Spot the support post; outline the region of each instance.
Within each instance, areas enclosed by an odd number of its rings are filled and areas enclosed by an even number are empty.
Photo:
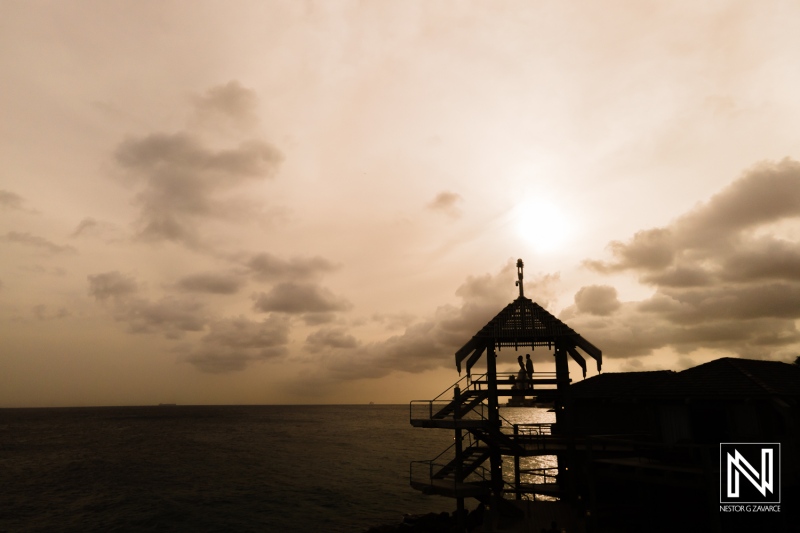
[[[500,518],[498,513],[501,504],[503,484],[502,473],[502,456],[496,443],[487,443],[490,447],[490,475],[492,491],[490,513],[487,524],[492,524]],[[489,431],[498,431],[500,426],[498,396],[495,345],[493,341],[487,346],[487,369],[489,421],[490,425]]]
[[[459,495],[457,488],[463,481],[463,432],[458,422],[461,418],[461,394],[460,387],[456,386],[454,389],[454,395],[453,399],[454,403],[455,447],[455,456],[456,462],[455,475],[455,479],[457,499],[457,505],[456,518],[459,531],[463,531],[465,524],[465,514],[464,497]]]
[[[518,452],[514,454],[515,482],[515,492],[516,500],[521,500],[522,498],[521,490],[520,457]],[[515,441],[517,443],[519,442],[518,438],[519,434],[519,424],[514,424],[513,426]]]

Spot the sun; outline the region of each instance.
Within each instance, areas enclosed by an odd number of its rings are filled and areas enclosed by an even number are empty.
[[[567,213],[553,202],[542,199],[530,199],[517,204],[513,212],[513,224],[518,236],[533,248],[538,253],[551,253],[558,252],[566,248],[574,232],[574,226]]]

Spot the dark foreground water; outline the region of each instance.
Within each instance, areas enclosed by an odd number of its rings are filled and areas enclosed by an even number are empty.
[[[401,522],[403,513],[421,513],[454,509],[453,500],[422,495],[408,486],[409,461],[433,458],[453,442],[451,432],[411,428],[407,406],[370,406],[182,406],[40,409],[0,409],[0,532],[114,531],[359,532],[373,525]]]

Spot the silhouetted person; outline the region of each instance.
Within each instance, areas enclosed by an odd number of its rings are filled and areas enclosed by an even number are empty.
[[[524,389],[526,388],[526,383],[527,373],[526,368],[523,362],[521,354],[518,358],[518,362],[520,369],[518,373],[517,381],[519,388]]]
[[[526,354],[525,366],[528,379],[529,388],[533,389],[533,382],[532,382],[534,370],[533,364],[529,354]]]

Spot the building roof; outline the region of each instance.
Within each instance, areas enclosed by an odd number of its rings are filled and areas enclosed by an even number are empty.
[[[679,372],[667,371],[612,373],[595,376],[570,386],[571,395],[576,398],[667,398],[704,398],[781,397],[800,397],[800,365],[788,364],[783,362],[732,358],[722,358]]]
[[[525,347],[562,345],[585,370],[585,361],[575,348],[580,348],[597,361],[598,372],[602,363],[602,352],[576,332],[532,300],[521,295],[502,310],[480,330],[460,349],[456,353],[456,365],[459,372],[461,371],[461,364],[466,359],[467,372],[488,346],[500,347]]]
[[[630,398],[649,395],[653,391],[673,382],[676,372],[669,370],[656,371],[608,373],[598,375],[571,385],[569,390],[573,398]]]

